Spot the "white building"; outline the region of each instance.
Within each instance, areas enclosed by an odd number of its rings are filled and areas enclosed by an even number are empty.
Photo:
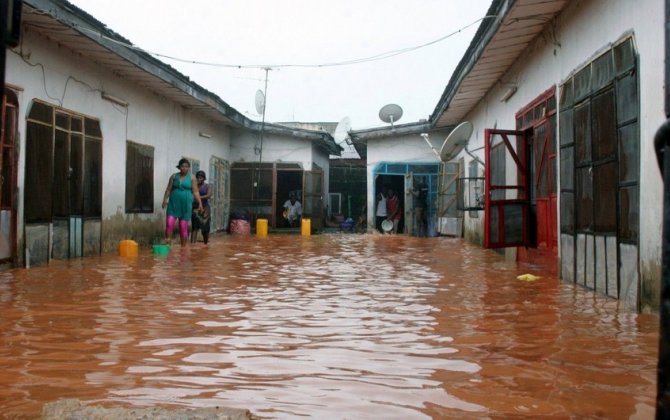
[[[556,270],[564,281],[572,282],[621,300],[629,309],[657,309],[660,289],[662,213],[662,182],[651,139],[664,120],[664,2],[648,0],[494,0],[474,39],[447,86],[428,123],[402,133],[376,129],[352,134],[368,159],[369,207],[373,206],[374,188],[382,167],[396,167],[420,162],[440,163],[420,136],[421,132],[429,133],[438,149],[444,137],[434,134],[438,129],[450,130],[467,120],[474,128],[466,146],[448,165],[441,166],[443,182],[457,176],[459,212],[446,214],[459,218],[465,238],[488,247],[504,249],[508,258],[542,263],[547,270]],[[448,207],[442,195],[449,181],[430,187],[435,193],[434,210],[440,217]]]
[[[249,120],[225,102],[164,63],[143,52],[85,12],[63,0],[24,0],[20,46],[7,50],[6,83],[2,109],[2,185],[0,189],[0,261],[27,265],[114,250],[123,238],[149,243],[163,235],[164,213],[160,206],[167,182],[180,158],[190,158],[193,170],[204,169],[215,188],[213,207],[213,229],[225,229],[230,211],[238,206],[275,221],[279,201],[283,203],[283,174],[291,189],[303,191],[306,213],[321,221],[322,194],[327,193],[328,156],[341,150],[328,133],[290,128]]]

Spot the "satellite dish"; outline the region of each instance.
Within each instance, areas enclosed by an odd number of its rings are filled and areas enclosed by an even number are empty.
[[[259,89],[256,93],[255,96],[255,108],[258,114],[261,115],[264,113],[265,107],[265,96],[263,92]]]
[[[393,104],[387,104],[380,109],[379,114],[379,118],[383,121],[389,123],[393,126],[393,123],[397,121],[401,118],[403,114],[403,110],[399,105]]]
[[[460,124],[452,130],[445,140],[440,151],[440,157],[442,161],[448,161],[458,155],[467,144],[472,133],[473,129],[473,124],[467,121]]]
[[[351,128],[351,123],[349,117],[344,117],[338,124],[334,130],[333,137],[336,143],[340,144],[345,141],[349,144],[350,137],[349,136],[349,132]]]

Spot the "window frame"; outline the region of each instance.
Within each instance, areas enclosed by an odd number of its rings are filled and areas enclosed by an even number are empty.
[[[126,173],[125,196],[125,212],[129,214],[145,214],[154,213],[155,209],[155,202],[154,198],[155,194],[154,169],[155,159],[155,147],[130,140],[126,140]]]
[[[50,223],[58,219],[77,217],[100,219],[102,215],[102,135],[99,119],[91,117],[35,99],[31,104],[26,116],[26,160],[25,165],[26,179],[24,189],[31,192],[24,195],[24,219],[26,223]],[[61,138],[67,158],[64,164],[65,155],[61,160],[56,160],[56,151],[57,133]],[[60,168],[60,179],[69,181],[67,185],[58,190],[54,183],[45,183],[44,179],[56,180],[56,172]],[[72,161],[72,143],[74,137],[81,143],[77,162]],[[56,211],[55,204],[60,193],[62,198],[66,196],[70,199],[61,202],[60,210]],[[78,195],[72,195],[70,181],[76,175],[75,189]],[[96,152],[97,159],[93,165],[87,159],[91,152]],[[79,123],[72,125],[73,119]],[[43,130],[35,132],[35,128]],[[67,166],[63,172],[63,164]],[[36,133],[34,139],[31,133]]]

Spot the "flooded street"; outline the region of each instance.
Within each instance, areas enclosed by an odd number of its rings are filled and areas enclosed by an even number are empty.
[[[159,257],[146,248],[134,260],[111,255],[0,273],[0,411],[5,417],[38,416],[45,403],[67,397],[104,405],[201,407],[222,406],[245,408],[264,418],[369,418],[402,419],[425,418],[556,417],[651,418],[654,414],[659,317],[619,312],[617,302],[566,284],[533,269],[506,262],[497,254],[456,239],[369,235],[322,235],[309,237],[273,235],[266,238],[218,236],[207,246],[200,244]],[[518,281],[517,275],[531,272],[544,277],[534,282]]]

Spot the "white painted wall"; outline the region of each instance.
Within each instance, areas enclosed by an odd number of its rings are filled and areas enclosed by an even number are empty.
[[[300,163],[304,170],[311,170],[312,164],[312,140],[293,138],[265,132],[263,136],[262,162],[273,162]],[[234,130],[230,150],[230,154],[231,162],[259,162],[259,154],[255,152],[255,147],[260,147],[260,137],[259,133],[245,130]]]
[[[312,154],[312,162],[319,166],[323,171],[323,186],[322,197],[324,209],[327,204],[326,198],[329,191],[329,181],[330,171],[329,169],[330,165],[329,154],[320,148],[314,147]]]

